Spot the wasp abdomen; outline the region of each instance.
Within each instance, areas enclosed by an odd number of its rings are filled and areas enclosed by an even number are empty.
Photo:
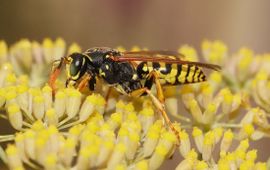
[[[148,77],[152,70],[157,71],[161,84],[166,85],[175,85],[193,83],[201,82],[206,80],[206,77],[203,72],[200,68],[194,65],[188,64],[172,64],[168,63],[148,62],[141,62],[137,67],[137,73],[139,77],[139,78],[144,79]]]

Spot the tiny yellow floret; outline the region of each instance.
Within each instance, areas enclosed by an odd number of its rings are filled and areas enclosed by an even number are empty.
[[[196,137],[202,135],[202,130],[197,127],[193,127],[193,129],[192,133],[193,137]]]

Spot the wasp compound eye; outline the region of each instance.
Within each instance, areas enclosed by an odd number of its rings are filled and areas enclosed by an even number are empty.
[[[70,72],[71,76],[76,76],[79,72],[82,66],[83,60],[81,57],[76,57],[75,59],[74,57],[70,65]]]

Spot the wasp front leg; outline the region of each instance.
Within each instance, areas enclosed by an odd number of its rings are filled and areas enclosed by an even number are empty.
[[[86,73],[81,79],[81,80],[78,85],[77,88],[79,91],[83,91],[82,90],[89,85],[89,81],[91,78],[90,74]]]
[[[62,66],[64,61],[64,57],[63,56],[60,60],[56,60],[52,63],[52,67],[50,77],[49,82],[48,82],[50,86],[52,89],[53,94],[55,94],[55,90],[56,90],[55,84],[56,80],[59,75],[61,71]]]

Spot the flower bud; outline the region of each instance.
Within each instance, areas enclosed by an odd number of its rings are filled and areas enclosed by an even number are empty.
[[[33,130],[29,129],[24,133],[24,137],[25,141],[24,139],[25,152],[28,158],[30,158],[34,160],[36,158],[35,151],[35,132]]]
[[[47,110],[51,108],[52,106],[52,90],[50,86],[47,85],[43,87],[42,91],[44,99],[44,104],[45,110]]]
[[[191,151],[189,152],[184,160],[180,162],[176,168],[176,170],[181,170],[183,169],[188,170],[192,170],[195,162],[197,161],[197,156],[198,156],[196,152],[192,149],[193,150],[189,150]]]
[[[46,155],[45,161],[43,165],[45,170],[57,169],[57,161],[58,157],[57,157],[56,153],[53,153]]]
[[[156,121],[149,129],[146,135],[145,141],[143,147],[143,153],[144,157],[149,157],[154,151],[159,140],[162,127],[162,122],[160,121]]]
[[[53,41],[49,38],[45,38],[42,43],[42,46],[44,58],[46,63],[51,63],[53,60],[53,55],[54,57],[53,52]]]
[[[81,101],[81,93],[78,91],[74,89],[69,89],[68,87],[67,91],[68,99],[67,97],[66,106],[66,111],[69,118],[73,118],[78,112],[80,107]]]
[[[203,119],[202,111],[201,110],[196,100],[192,99],[189,101],[189,108],[192,115],[196,122],[202,123]]]
[[[205,124],[209,124],[213,123],[217,109],[217,107],[214,103],[210,103],[206,108],[206,109],[203,114],[203,120]]]
[[[206,133],[204,138],[202,154],[203,160],[207,161],[211,158],[215,142],[215,140],[214,133],[211,131],[210,131]]]
[[[54,44],[53,55],[54,53],[53,58],[53,60],[57,60],[61,58],[61,57],[65,55],[66,45],[65,41],[61,38],[59,37],[55,40]]]
[[[19,105],[22,110],[27,111],[28,109],[29,102],[28,93],[27,94],[28,87],[24,85],[21,85],[17,86],[17,94],[18,94],[16,99]]]
[[[108,140],[103,142],[102,142],[99,153],[97,158],[96,165],[100,167],[105,166],[105,164],[108,160],[110,158],[110,154],[111,155],[114,148],[114,142],[112,140]]]
[[[137,162],[135,166],[134,170],[148,170],[149,168],[148,161],[146,160],[142,160],[138,162]]]
[[[181,154],[185,159],[188,153],[189,153],[191,148],[190,143],[189,137],[185,130],[182,130],[179,135],[180,135],[181,145],[180,143],[179,149]]]
[[[55,96],[55,100],[54,104],[55,112],[57,113],[58,117],[59,118],[63,116],[65,112],[66,108],[66,94],[62,91],[57,91]]]
[[[200,128],[194,127],[193,130],[192,134],[197,148],[200,153],[202,153],[202,150],[204,138],[202,131],[203,130],[198,129]]]
[[[49,108],[45,114],[45,117],[46,121],[48,124],[49,125],[53,125],[57,126],[58,124],[58,119],[57,114],[56,114],[54,109],[51,108],[50,110]]]
[[[33,113],[36,118],[41,120],[42,119],[43,119],[45,111],[44,98],[43,96],[39,95],[37,96],[35,96],[33,102]]]
[[[68,51],[68,55],[73,53],[76,52],[81,52],[82,51],[80,46],[76,43],[73,43],[69,46]]]
[[[149,161],[149,169],[154,169],[154,170],[159,168],[164,161],[166,156],[169,151],[164,145],[158,145],[155,150],[155,151],[151,157]]]
[[[141,124],[143,127],[143,133],[147,133],[146,132],[153,123],[155,118],[154,117],[154,110],[150,107],[146,108],[144,108],[140,111],[139,115],[139,119]]]
[[[127,149],[125,145],[123,143],[120,143],[116,144],[116,145],[110,158],[108,162],[107,167],[108,167],[112,168],[117,166],[120,162],[122,162],[125,156],[125,153]]]
[[[16,168],[24,169],[23,167],[22,160],[20,158],[20,154],[19,156],[18,149],[13,145],[8,145],[6,151],[7,159],[9,168],[12,169],[18,169]]]
[[[91,95],[87,97],[81,107],[79,114],[79,121],[82,122],[86,120],[93,112],[95,107],[94,103],[95,97],[94,95]]]
[[[27,159],[25,151],[24,136],[22,133],[16,133],[15,140],[15,144],[21,159],[24,161],[28,160]]]
[[[76,151],[76,144],[74,140],[68,138],[64,143],[62,147],[60,149],[59,158],[63,164],[67,167],[70,167],[72,162],[73,157]]]
[[[111,115],[108,121],[107,122],[113,131],[118,128],[119,128],[120,124],[121,126],[122,118],[122,113],[119,113],[118,112],[111,114]]]
[[[8,113],[8,118],[13,128],[15,128],[17,130],[21,130],[21,129],[23,125],[23,121],[22,114],[18,105],[14,103],[12,104],[10,104],[7,109]]]

